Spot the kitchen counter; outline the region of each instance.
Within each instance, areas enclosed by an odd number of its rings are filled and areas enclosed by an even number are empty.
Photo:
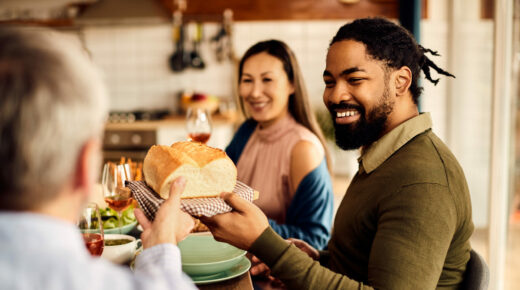
[[[185,127],[185,117],[182,115],[170,115],[165,118],[160,120],[144,121],[124,122],[118,123],[112,122],[108,122],[105,127],[106,130],[156,130],[162,127]],[[211,118],[213,126],[231,126],[234,128],[237,124],[237,118],[230,118],[220,115],[213,115]]]
[[[187,140],[187,134],[185,118],[183,115],[171,115],[163,119],[150,121],[138,121],[123,123],[115,123],[109,122],[105,125],[105,129],[103,141],[103,151],[104,161],[118,161],[122,156],[136,160],[143,160],[149,148],[154,145],[170,145],[175,142]],[[207,144],[208,145],[215,148],[224,149],[230,142],[236,129],[238,124],[235,119],[225,117],[221,115],[214,115],[211,117],[212,123],[212,129],[211,136]]]

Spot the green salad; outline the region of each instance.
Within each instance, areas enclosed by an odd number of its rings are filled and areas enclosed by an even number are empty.
[[[104,209],[100,209],[100,213],[102,217],[104,229],[110,229],[117,228],[119,225],[118,220],[118,216],[117,212],[107,207]],[[121,222],[122,226],[134,223],[136,220],[134,213],[134,206],[132,205],[122,212],[121,218]]]

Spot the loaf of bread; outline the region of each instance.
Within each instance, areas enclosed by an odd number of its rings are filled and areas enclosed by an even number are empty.
[[[152,146],[145,157],[143,165],[143,172],[146,183],[150,187],[163,198],[168,198],[171,184],[177,177],[184,176],[187,182],[185,189],[180,198],[185,198],[216,197],[222,192],[231,192],[236,184],[237,174],[237,170],[232,160],[228,157],[224,151],[195,142],[177,142],[170,146],[158,145]]]

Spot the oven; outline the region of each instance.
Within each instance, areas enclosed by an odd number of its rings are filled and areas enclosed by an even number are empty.
[[[106,128],[103,141],[103,158],[104,163],[110,161],[117,162],[122,158],[120,157],[130,158],[134,161],[143,161],[149,148],[153,145],[157,144],[157,130],[153,129],[110,129]]]
[[[103,142],[103,158],[104,163],[109,161],[116,162],[120,161],[121,157],[129,158],[135,161],[143,161],[149,148],[154,145],[159,143],[158,136],[158,131],[162,123],[160,120],[168,116],[169,112],[166,110],[140,110],[138,111],[111,111],[109,114],[109,122],[106,124]]]

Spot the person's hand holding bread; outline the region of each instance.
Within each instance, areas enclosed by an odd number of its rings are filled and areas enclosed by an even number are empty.
[[[201,221],[208,226],[216,240],[226,242],[244,250],[248,250],[256,239],[260,236],[269,225],[268,220],[264,213],[256,206],[252,203],[245,200],[233,193],[222,193],[221,197],[234,209],[230,212],[216,215],[210,218],[206,217],[200,217]]]
[[[187,236],[194,226],[194,223],[191,217],[180,209],[180,197],[185,187],[186,181],[184,177],[177,177],[171,185],[168,199],[162,204],[157,213],[153,222],[149,221],[141,209],[135,209],[135,215],[139,223],[143,228],[141,238],[144,249],[163,243],[171,243],[176,244],[181,241]]]

